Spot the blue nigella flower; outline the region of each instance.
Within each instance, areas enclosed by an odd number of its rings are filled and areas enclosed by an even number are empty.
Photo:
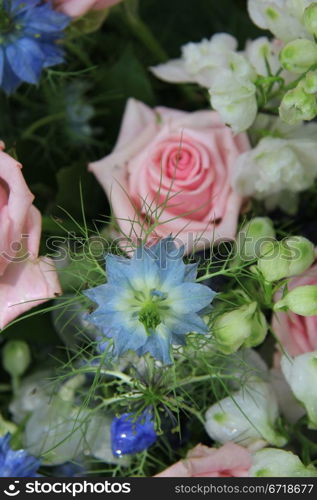
[[[4,437],[0,437],[0,477],[38,477],[37,471],[40,465],[40,461],[35,458],[31,456],[24,450],[19,450],[15,451],[11,449],[10,444],[10,434],[6,434]]]
[[[137,419],[134,418],[133,414],[125,413],[118,418],[114,418],[111,424],[111,439],[112,451],[115,456],[120,456],[126,454],[132,454],[140,452],[146,449],[156,441],[157,437],[154,428],[154,426],[150,412],[145,412]]]
[[[207,327],[200,315],[211,302],[215,294],[211,289],[204,285],[195,283],[197,272],[197,264],[185,265],[183,261],[183,249],[177,249],[171,237],[167,238],[151,247],[139,246],[131,259],[116,256],[109,254],[106,258],[106,268],[108,283],[85,291],[86,295],[99,306],[91,313],[87,319],[97,326],[107,338],[113,338],[114,344],[114,355],[120,355],[130,349],[135,351],[140,356],[148,352],[155,358],[166,364],[171,363],[170,350],[172,344],[179,345],[185,345],[185,334],[195,332],[203,334],[208,332]]]
[[[8,94],[12,93],[23,81],[34,85],[38,82],[43,68],[55,65],[63,62],[63,50],[55,43],[62,38],[64,28],[71,22],[69,17],[53,9],[51,2],[43,2],[39,0],[0,0],[0,87]]]

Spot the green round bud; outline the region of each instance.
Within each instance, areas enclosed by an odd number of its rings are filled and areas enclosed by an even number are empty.
[[[216,318],[212,329],[212,333],[217,342],[217,346],[220,352],[227,354],[235,353],[242,345],[247,346],[253,346],[257,345],[263,341],[267,332],[267,326],[266,321],[262,313],[257,310],[257,302],[251,302],[231,311],[223,313]]]
[[[310,241],[303,237],[299,236],[294,236],[281,241],[272,242],[264,245],[263,252],[261,256],[258,260],[257,266],[266,280],[266,281],[271,282],[277,281],[281,279],[286,278],[300,274],[311,266],[315,259],[314,245]]]
[[[297,287],[288,293],[280,300],[274,305],[274,310],[277,311],[283,310],[284,311],[290,310],[296,314],[303,316],[317,316],[317,285],[306,285]]]
[[[317,35],[317,3],[313,2],[305,9],[303,17],[303,21],[307,31],[315,36]]]
[[[264,314],[260,310],[256,310],[252,318],[252,330],[249,336],[245,341],[243,345],[245,347],[255,347],[261,344],[265,339],[268,329],[267,321]]]
[[[256,217],[252,219],[242,228],[237,237],[237,245],[238,257],[243,261],[248,261],[254,259],[259,256],[261,247],[266,240],[267,239],[275,239],[275,232],[272,221],[267,217]]]
[[[315,42],[305,39],[296,39],[296,40],[289,42],[282,50],[280,54],[280,61],[283,68],[289,71],[297,74],[301,74],[310,69],[313,65],[317,63],[317,46]]]
[[[316,94],[317,92],[317,71],[309,71],[305,76],[305,77],[300,83],[300,85],[307,94]]]
[[[31,357],[30,350],[27,344],[23,341],[15,340],[17,341],[12,340],[7,342],[4,347],[2,353],[3,368],[13,377],[18,377],[22,375],[27,369],[31,361]]]
[[[309,121],[315,118],[317,114],[317,102],[314,94],[306,92],[302,85],[298,85],[296,88],[289,91],[284,95],[279,108],[279,114],[281,119],[286,123],[290,125],[295,125],[302,121]],[[312,82],[310,80],[308,84],[309,86]]]

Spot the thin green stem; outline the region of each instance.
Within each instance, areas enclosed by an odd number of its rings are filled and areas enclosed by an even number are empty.
[[[22,136],[22,138],[27,138],[33,135],[38,129],[55,121],[59,121],[64,119],[65,118],[65,114],[64,112],[60,112],[55,114],[46,116],[40,119],[35,122],[25,130]]]
[[[168,55],[158,42],[149,28],[141,19],[136,13],[132,13],[127,3],[123,3],[126,19],[133,34],[152,54],[159,62],[163,62],[168,59]]]

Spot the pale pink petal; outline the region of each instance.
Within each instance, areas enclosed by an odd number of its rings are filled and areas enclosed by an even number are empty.
[[[123,0],[54,0],[54,4],[57,9],[69,16],[74,18],[79,17],[85,14],[90,10],[101,10],[112,6],[118,3]]]
[[[142,141],[138,137],[143,134],[148,126],[150,126],[152,130],[154,123],[155,125],[156,117],[154,111],[143,103],[135,99],[131,98],[128,99],[120,129],[119,135],[115,146],[114,151],[118,152],[126,147],[132,146],[133,141],[137,140],[137,144],[142,144]],[[146,138],[149,135],[144,134]],[[130,154],[132,154],[133,148]]]
[[[188,469],[183,461],[179,461],[174,464],[165,470],[155,476],[156,477],[191,477]]]
[[[53,263],[50,259],[42,257],[34,260],[29,259],[22,262],[12,262],[7,268],[0,281],[0,329],[4,328],[7,324],[23,313],[57,295],[61,294],[61,289],[58,280],[57,274]]]
[[[251,453],[245,448],[234,443],[229,442],[219,448],[209,448],[200,444],[188,452],[187,458],[178,462],[157,475],[156,477],[244,477],[248,475],[249,468],[251,467]]]
[[[22,165],[5,153],[0,151],[0,179],[7,192],[7,199],[5,204],[3,199],[0,211],[0,277],[5,270],[8,264],[10,258],[15,256],[17,249],[14,247],[20,243],[26,219],[26,215],[31,207],[34,197],[30,191],[23,177],[21,170]]]

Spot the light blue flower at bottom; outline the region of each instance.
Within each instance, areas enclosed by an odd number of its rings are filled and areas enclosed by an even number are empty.
[[[203,310],[210,305],[215,293],[205,285],[195,283],[197,272],[197,264],[185,265],[183,261],[183,250],[176,248],[172,238],[167,238],[151,247],[139,246],[131,259],[116,256],[109,254],[106,258],[107,283],[83,292],[98,306],[94,312],[89,315],[87,319],[99,328],[106,337],[114,339],[114,355],[120,355],[129,350],[134,350],[139,356],[149,352],[155,358],[166,364],[171,363],[170,349],[172,344],[177,345],[185,345],[185,335],[191,332],[204,334],[208,332],[207,327],[201,317]]]

